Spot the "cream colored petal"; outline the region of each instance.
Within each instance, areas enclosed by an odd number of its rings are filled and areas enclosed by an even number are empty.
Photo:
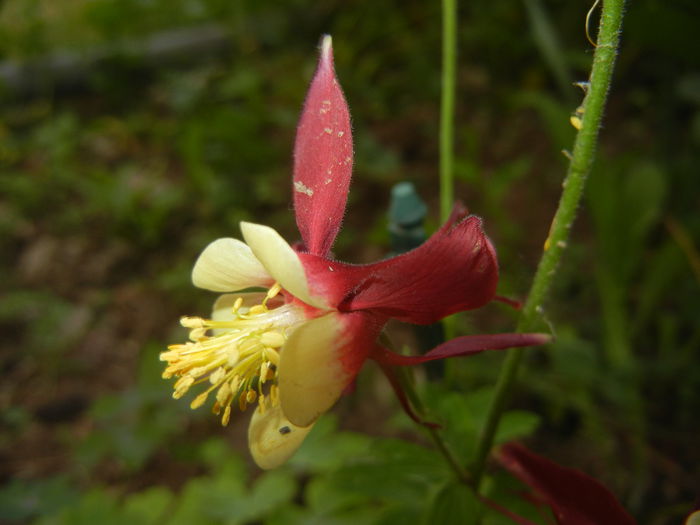
[[[253,458],[258,466],[263,469],[272,469],[282,465],[295,453],[313,426],[309,426],[304,428],[296,426],[285,418],[279,406],[266,409],[263,414],[258,406],[253,415],[249,426],[248,435],[249,447]]]
[[[275,230],[267,226],[244,222],[241,222],[241,228],[245,241],[254,254],[273,278],[286,290],[307,304],[323,309],[328,308],[322,297],[311,296],[305,272],[301,262],[292,248]]]
[[[192,279],[195,286],[205,289],[218,292],[235,291],[251,287],[269,287],[274,281],[246,244],[239,240],[231,238],[220,238],[207,246],[201,254],[196,262],[192,272]]]
[[[280,402],[283,412],[294,424],[304,427],[310,425],[321,415],[332,407],[354,375],[346,371],[341,362],[339,353],[346,343],[346,336],[335,312],[319,318],[314,319],[298,327],[290,336],[281,352],[278,379]]]

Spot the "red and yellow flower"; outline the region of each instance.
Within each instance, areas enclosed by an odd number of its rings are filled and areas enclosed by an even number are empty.
[[[195,409],[213,397],[213,410],[226,426],[234,405],[242,409],[257,403],[249,428],[249,447],[256,462],[263,468],[273,468],[285,462],[299,446],[319,416],[332,407],[368,358],[376,360],[387,373],[392,367],[475,353],[483,350],[540,344],[548,339],[542,334],[500,334],[460,337],[442,345],[422,357],[395,355],[376,341],[388,319],[419,324],[430,324],[456,312],[478,308],[494,299],[499,274],[495,250],[482,229],[481,221],[458,204],[449,220],[431,238],[413,251],[376,263],[353,265],[336,261],[328,255],[341,225],[351,178],[353,151],[349,109],[334,73],[331,37],[322,40],[319,64],[309,90],[299,124],[294,151],[293,189],[295,217],[303,242],[293,248],[271,227],[245,222],[241,223],[242,241],[231,238],[218,239],[205,248],[196,263],[192,275],[195,286],[217,292],[228,292],[215,302],[212,318],[184,317],[181,324],[190,329],[190,342],[170,346],[160,359],[168,362],[163,377],[177,377],[173,397],[180,398],[194,385],[206,387],[190,404]],[[250,288],[262,288],[267,292],[238,292]]]

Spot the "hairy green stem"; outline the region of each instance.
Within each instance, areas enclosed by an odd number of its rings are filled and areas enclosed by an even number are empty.
[[[439,159],[440,177],[440,209],[441,223],[449,217],[454,201],[453,176],[454,142],[454,115],[456,80],[457,43],[457,0],[442,0],[442,78],[440,124],[440,155]]]
[[[596,48],[594,54],[588,90],[582,106],[583,116],[580,129],[576,137],[558,208],[553,219],[540,261],[528,296],[523,308],[517,327],[519,332],[535,330],[542,306],[567,243],[569,232],[581,199],[586,179],[592,167],[600,127],[608,91],[610,86],[617,52],[622,21],[624,0],[604,0]],[[511,349],[508,353],[497,383],[486,421],[478,442],[473,470],[474,485],[478,488],[483,473],[486,460],[492,447],[499,423],[522,360],[523,349]]]

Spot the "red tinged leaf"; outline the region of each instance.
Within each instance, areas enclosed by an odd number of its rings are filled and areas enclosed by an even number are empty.
[[[351,176],[353,160],[353,149],[349,110],[334,71],[331,37],[327,35],[322,38],[319,63],[307,95],[298,126],[294,150],[294,167],[293,190],[296,221],[306,248],[310,253],[323,256],[327,255],[339,231],[344,213]]]
[[[526,484],[533,489],[540,501],[550,506],[557,520],[560,525],[635,525],[635,521],[616,499],[612,493],[596,480],[577,470],[561,466],[545,458],[531,452],[522,445],[515,443],[508,443],[500,448],[496,457],[504,467]]]

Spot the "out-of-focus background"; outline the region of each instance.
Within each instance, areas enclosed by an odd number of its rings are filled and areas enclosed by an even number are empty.
[[[412,181],[430,208],[426,229],[437,227],[437,174],[441,3],[412,1],[76,0],[5,0],[0,9],[0,522],[54,524],[415,523],[419,516],[435,518],[435,496],[449,474],[425,438],[398,409],[387,384],[372,365],[362,374],[355,391],[324,419],[288,467],[264,475],[252,465],[244,445],[248,414],[238,415],[225,430],[206,408],[190,412],[187,400],[170,400],[171,384],[160,379],[159,350],[186,337],[177,320],[183,314],[207,314],[215,297],[192,287],[188,274],[199,251],[217,236],[238,236],[238,220],[250,220],[274,226],[293,242],[297,237],[290,204],[291,155],[296,121],[316,60],[316,46],[322,33],[333,34],[337,71],[352,110],[357,161],[345,224],[334,251],[343,261],[368,262],[388,254],[387,210],[392,185]],[[620,53],[596,161],[579,217],[549,301],[541,308],[558,341],[546,349],[532,350],[499,439],[524,438],[532,449],[563,464],[580,468],[604,482],[643,524],[678,523],[698,494],[700,384],[698,302],[700,287],[700,52],[696,42],[700,8],[695,0],[637,0],[628,4]],[[502,271],[500,294],[521,298],[527,292],[557,200],[575,130],[568,121],[584,94],[571,83],[586,80],[593,52],[583,28],[590,2],[527,0],[506,2],[464,1],[460,7],[456,147],[457,194],[484,222],[499,251]],[[450,363],[439,385],[419,375],[434,418],[444,423],[449,443],[466,459],[472,450],[503,355],[493,354]],[[457,320],[460,333],[513,330],[515,314],[502,305],[492,305]]]

